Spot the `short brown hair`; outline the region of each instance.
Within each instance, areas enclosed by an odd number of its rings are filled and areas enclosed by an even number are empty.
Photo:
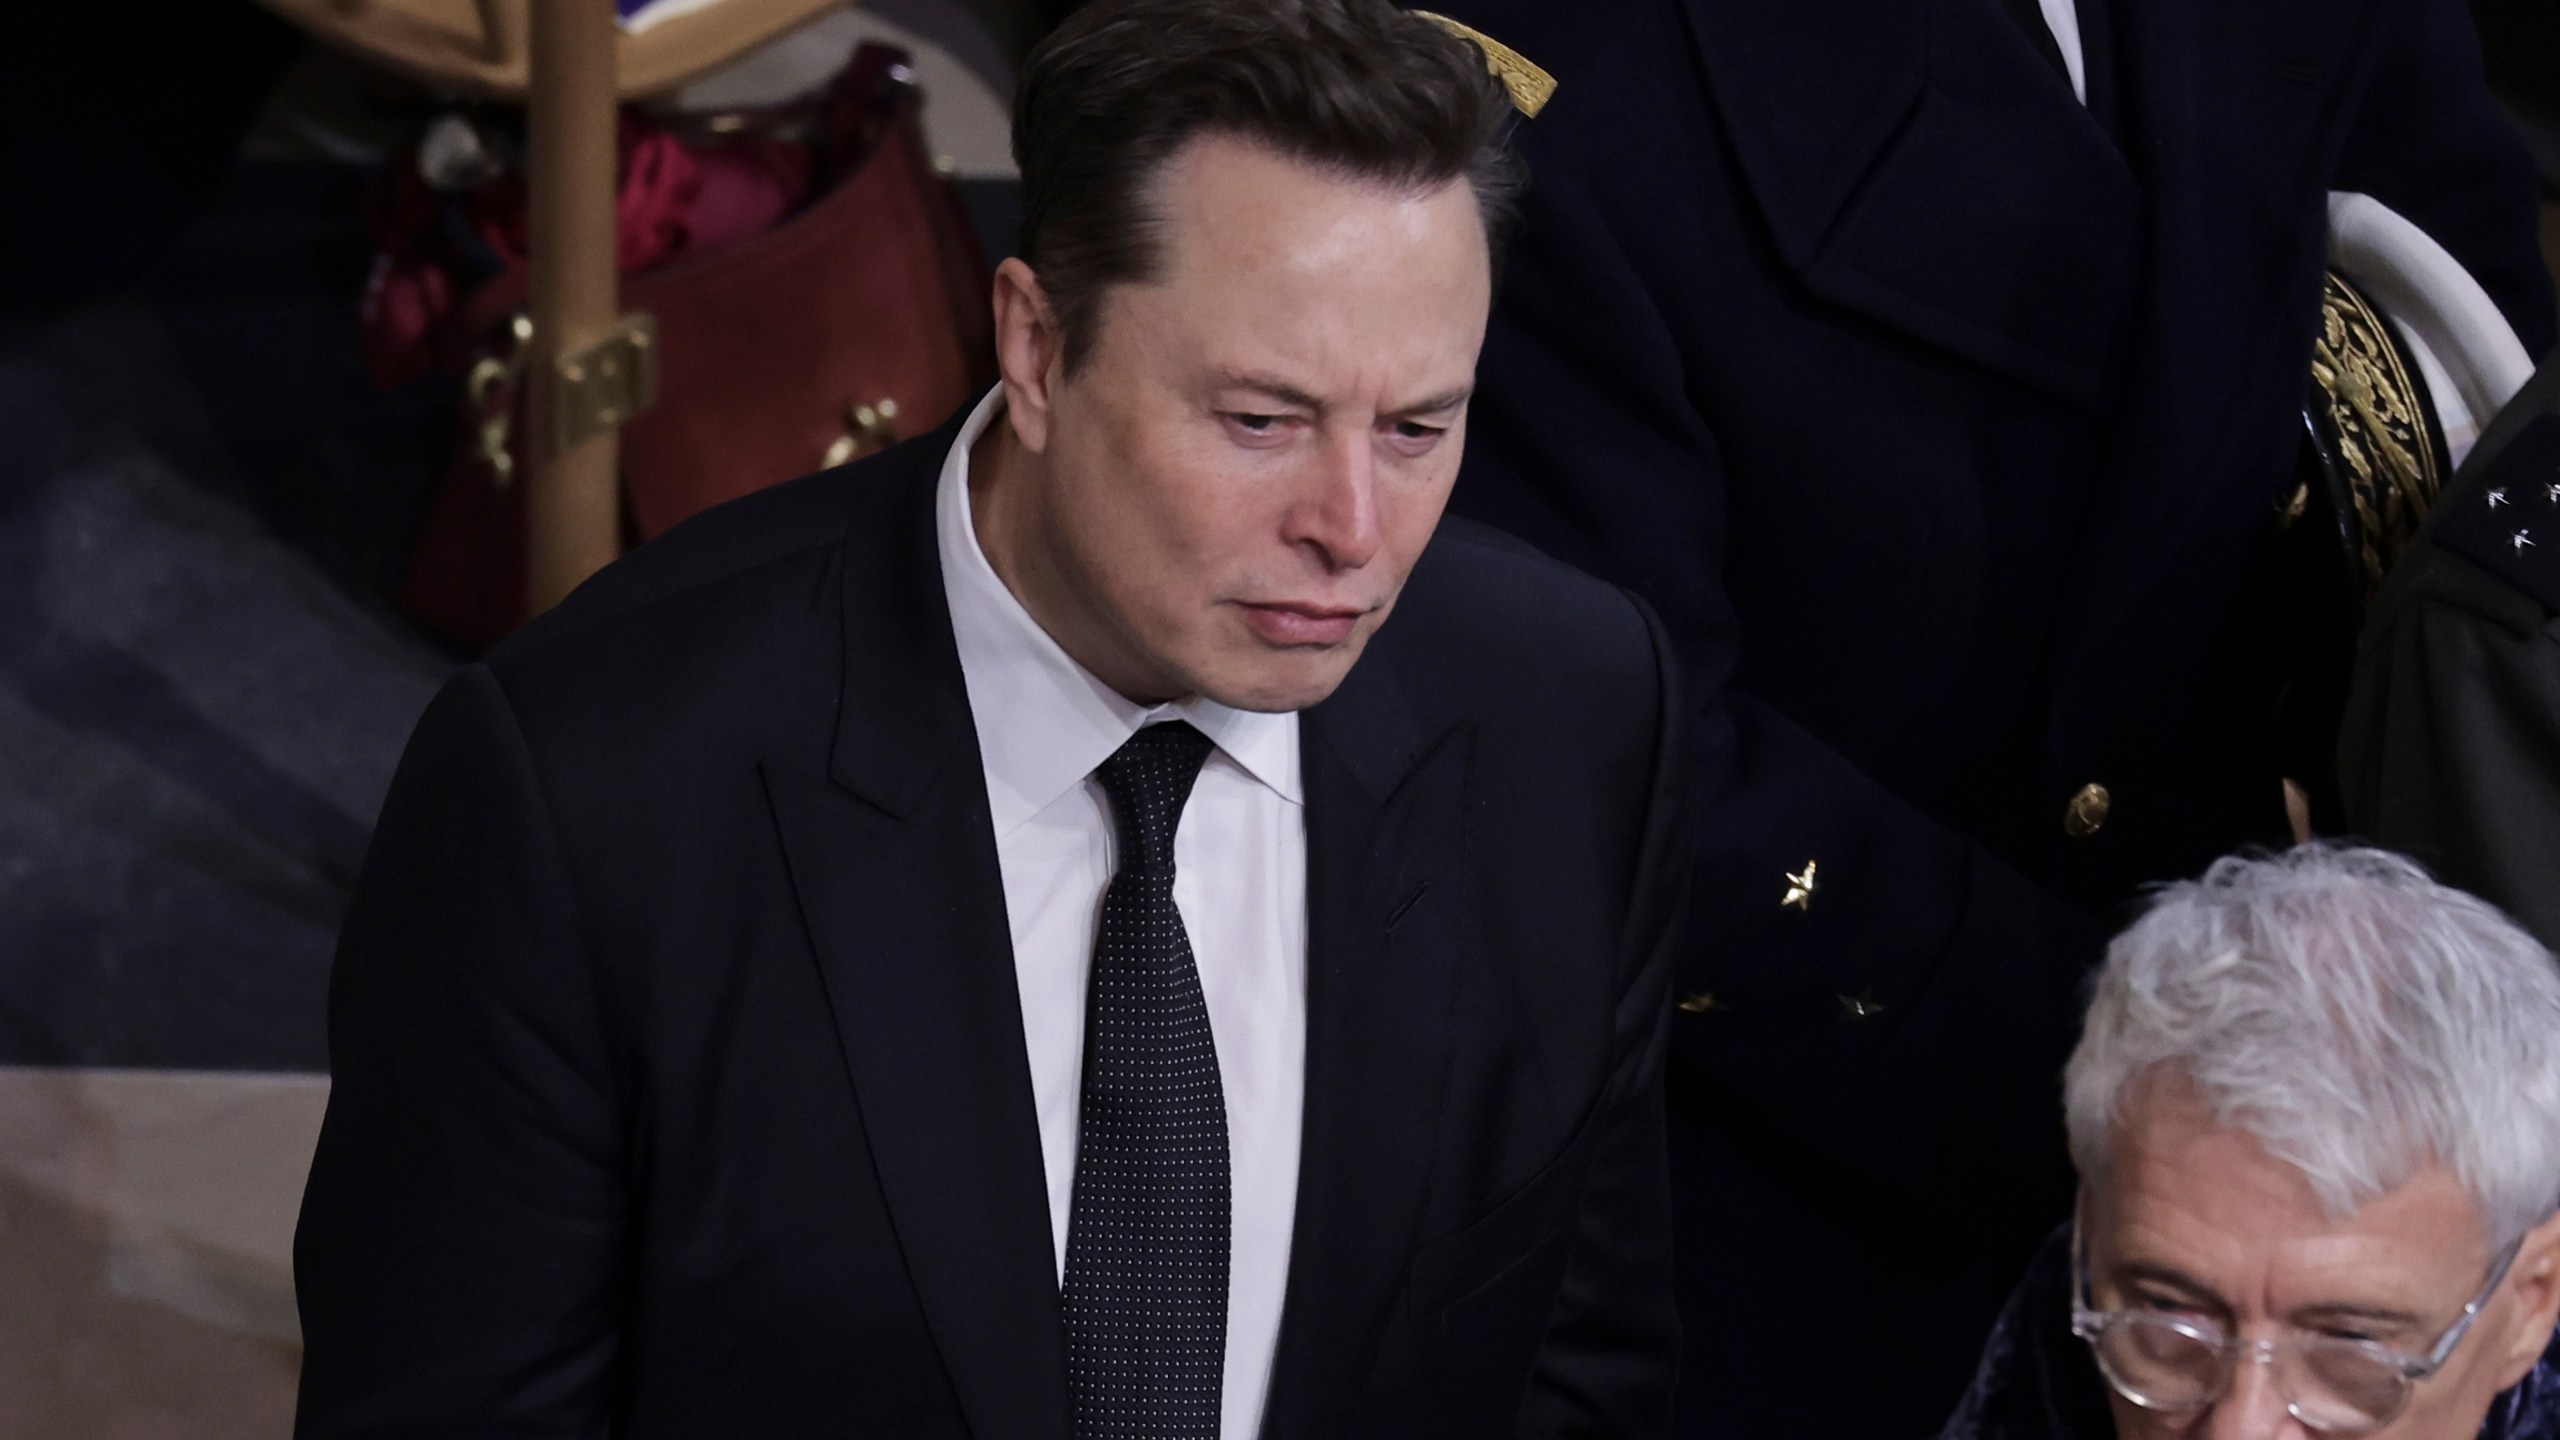
[[[1036,47],[1025,62],[1013,109],[1012,144],[1023,185],[1020,256],[1038,273],[1063,336],[1065,367],[1072,373],[1090,350],[1104,290],[1151,276],[1160,250],[1145,191],[1163,164],[1191,139],[1208,132],[1232,135],[1350,177],[1423,188],[1464,178],[1471,184],[1495,254],[1512,226],[1525,174],[1506,144],[1513,116],[1508,95],[1474,44],[1386,0],[1092,0]]]

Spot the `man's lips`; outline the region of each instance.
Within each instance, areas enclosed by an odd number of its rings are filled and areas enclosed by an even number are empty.
[[[1349,637],[1367,611],[1363,608],[1280,602],[1261,603],[1237,602],[1247,624],[1266,643],[1289,646],[1338,644]]]

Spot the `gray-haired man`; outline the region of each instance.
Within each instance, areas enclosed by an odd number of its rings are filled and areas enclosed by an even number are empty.
[[[2067,1126],[2082,1185],[2078,1224],[2051,1242],[2004,1314],[1974,1386],[1942,1440],[2309,1440],[2316,1436],[2387,1436],[2394,1440],[2547,1440],[2560,1435],[2560,1365],[2551,1354],[2560,1268],[2560,974],[2546,950],[2496,910],[2383,851],[2310,846],[2277,857],[2224,859],[2198,881],[2171,887],[2112,948],[2066,1077]]]

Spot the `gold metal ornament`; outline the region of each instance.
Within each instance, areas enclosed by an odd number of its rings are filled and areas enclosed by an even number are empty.
[[[1558,84],[1550,74],[1514,50],[1467,25],[1440,14],[1418,10],[1413,13],[1474,44],[1485,54],[1490,71],[1503,83],[1515,107],[1524,117],[1535,118],[1553,96]]]
[[[2339,274],[2326,275],[2311,371],[2336,433],[2339,456],[2345,466],[2367,590],[2378,586],[2433,507],[2441,489],[2436,446],[2418,382],[2404,366],[2385,319]]]
[[[654,318],[643,312],[625,313],[608,335],[583,350],[556,359],[549,442],[554,454],[572,449],[591,437],[619,427],[655,403],[657,372]]]
[[[893,398],[884,397],[870,404],[849,404],[845,407],[846,431],[825,451],[820,468],[829,469],[889,448],[900,442],[902,436],[895,422],[899,414],[899,407]]]
[[[527,362],[532,331],[530,317],[520,310],[509,319],[505,342],[497,353],[482,355],[469,369],[465,386],[468,407],[475,418],[474,442],[477,455],[496,486],[503,489],[513,481],[515,466],[511,445],[511,430],[518,386]]]
[[[2075,839],[2084,839],[2097,835],[2111,812],[2111,795],[2106,786],[2094,782],[2083,786],[2067,802],[2063,824],[2066,834]]]

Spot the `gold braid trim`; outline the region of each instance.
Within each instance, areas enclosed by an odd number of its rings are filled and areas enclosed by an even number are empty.
[[[2407,369],[2387,323],[2349,282],[2333,271],[2325,277],[2320,330],[2314,349],[2312,375],[2326,401],[2346,470],[2361,544],[2361,559],[2369,584],[2378,586],[2431,510],[2442,488],[2434,442],[2418,383]]]
[[[1552,76],[1517,52],[1477,30],[1451,18],[1431,12],[1417,10],[1413,13],[1476,45],[1485,54],[1489,70],[1503,83],[1515,107],[1526,117],[1535,118],[1552,96],[1558,85]]]

